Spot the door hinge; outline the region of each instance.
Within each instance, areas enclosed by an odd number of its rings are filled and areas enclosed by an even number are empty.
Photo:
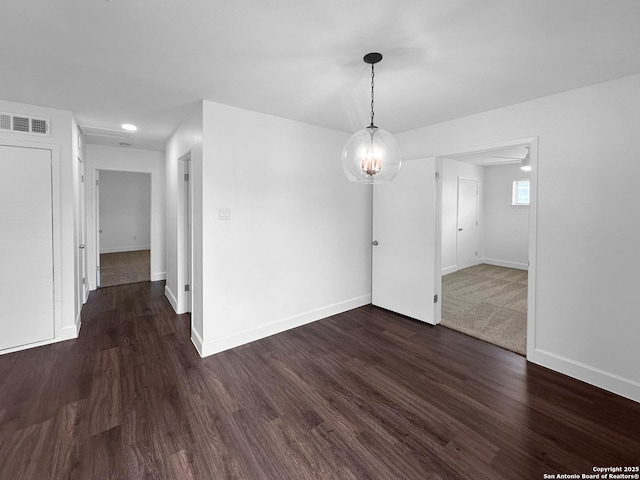
[[[184,291],[186,292],[190,291],[190,287],[188,284],[184,286]]]
[[[99,180],[96,179],[96,183],[95,183],[97,187],[99,184]]]
[[[438,296],[436,293],[434,296],[434,303],[437,303],[438,301]]]
[[[475,253],[475,256],[479,255],[478,254],[477,250]]]
[[[81,183],[84,183],[84,175],[81,175]]]
[[[82,279],[82,283],[83,285],[86,284],[86,277],[83,277]]]
[[[440,176],[440,173],[436,171],[435,174],[435,179],[438,180],[439,180]]]
[[[189,174],[184,174],[184,181],[189,181]]]

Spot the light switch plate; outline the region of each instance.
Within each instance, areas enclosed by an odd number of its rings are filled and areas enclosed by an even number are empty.
[[[220,208],[216,211],[218,211],[218,220],[230,220],[231,216],[231,209],[229,208]]]

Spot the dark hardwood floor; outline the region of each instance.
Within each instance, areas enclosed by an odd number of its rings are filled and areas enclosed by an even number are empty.
[[[371,306],[363,307],[201,360],[190,341],[189,317],[175,315],[163,295],[164,282],[148,282],[101,289],[92,293],[82,315],[83,324],[79,339],[0,356],[0,479],[394,479],[542,479],[544,473],[592,473],[593,466],[630,466],[640,464],[640,405],[532,364],[518,355],[445,328],[428,326]]]

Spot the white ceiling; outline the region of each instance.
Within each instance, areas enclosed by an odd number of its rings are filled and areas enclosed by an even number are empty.
[[[353,133],[368,123],[370,68],[360,60],[368,51],[380,51],[385,57],[376,69],[376,125],[395,133],[640,72],[640,2],[636,0],[272,0],[19,0],[3,2],[0,18],[0,98],[74,111],[79,124],[116,129],[124,122],[136,123],[140,129],[130,142],[134,147],[162,149],[165,140],[201,98]]]

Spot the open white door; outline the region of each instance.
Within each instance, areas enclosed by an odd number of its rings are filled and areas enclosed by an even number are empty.
[[[372,304],[430,324],[436,324],[434,300],[435,292],[435,262],[437,217],[436,204],[436,158],[428,158],[418,160],[404,161],[401,170],[390,184],[373,185],[373,237],[372,272]]]
[[[78,257],[77,261],[78,269],[76,274],[79,280],[78,285],[78,293],[77,297],[78,303],[77,308],[79,312],[86,301],[88,295],[87,268],[86,231],[85,194],[85,166],[82,159],[78,156],[78,196],[77,200],[78,206],[77,237],[78,253]]]

